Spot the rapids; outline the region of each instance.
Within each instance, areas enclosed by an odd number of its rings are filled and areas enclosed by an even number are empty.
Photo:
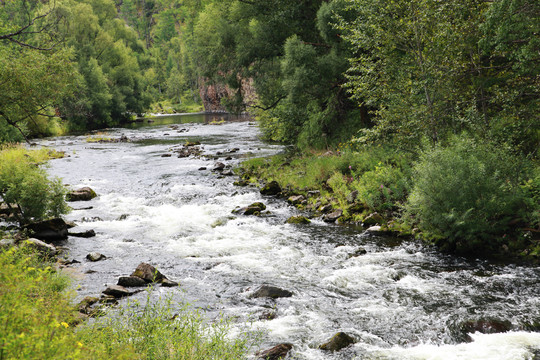
[[[73,211],[65,217],[78,223],[77,231],[94,229],[98,236],[88,239],[70,237],[65,244],[70,258],[82,262],[71,267],[78,273],[78,297],[99,295],[107,284],[115,284],[119,276],[129,275],[141,261],[151,263],[170,279],[180,282],[180,288],[155,288],[153,296],[172,296],[203,310],[211,318],[223,314],[235,319],[238,331],[261,330],[265,333],[261,350],[285,341],[295,344],[291,355],[296,359],[474,359],[539,359],[540,333],[528,331],[540,328],[540,268],[494,264],[478,260],[467,260],[441,254],[414,241],[404,241],[369,233],[352,226],[329,225],[317,220],[308,225],[285,225],[285,219],[299,212],[281,199],[263,196],[253,187],[240,188],[233,186],[234,177],[221,177],[210,171],[216,160],[235,166],[244,158],[267,156],[283,151],[283,147],[261,142],[256,125],[225,116],[224,124],[208,124],[223,116],[188,115],[161,117],[152,124],[143,123],[120,129],[112,129],[103,136],[115,138],[125,135],[132,141],[123,143],[91,143],[86,136],[68,136],[41,140],[39,145],[66,151],[68,157],[51,161],[49,172],[73,187],[90,186],[100,195],[90,202],[70,203],[75,210],[92,205],[92,209]],[[471,334],[469,343],[460,328],[465,321],[480,319],[508,320],[513,331],[497,334]],[[188,141],[200,141],[204,149],[203,154],[213,158],[220,151],[219,159],[163,157],[170,149]],[[275,300],[251,299],[247,296],[262,283],[291,290],[295,296]],[[339,331],[347,332],[358,341],[340,352],[326,353],[316,348]],[[236,216],[230,213],[236,206],[245,206],[257,201],[264,202],[273,215],[268,217]],[[85,255],[93,251],[104,253],[108,259],[95,263],[85,261]],[[278,316],[272,320],[258,320],[261,313],[274,309]],[[360,248],[367,249],[367,254],[355,257],[350,255]],[[237,153],[227,154],[231,148],[240,148]],[[144,299],[144,293],[134,297]],[[170,127],[175,123],[179,130]]]

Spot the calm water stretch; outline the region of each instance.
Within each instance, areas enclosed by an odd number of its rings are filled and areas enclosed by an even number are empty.
[[[66,217],[78,224],[77,231],[95,229],[97,236],[89,239],[71,238],[65,244],[70,258],[82,262],[72,266],[77,275],[79,297],[99,295],[108,284],[116,284],[118,277],[129,275],[141,261],[153,264],[170,279],[180,282],[181,288],[155,288],[153,296],[172,296],[203,310],[211,320],[221,314],[234,318],[238,330],[261,330],[265,333],[262,350],[285,341],[295,344],[291,355],[296,359],[508,359],[540,359],[540,333],[527,331],[540,323],[540,268],[496,265],[487,262],[466,260],[440,254],[413,241],[403,241],[366,232],[359,228],[326,224],[316,220],[309,225],[288,225],[284,220],[299,212],[281,199],[262,196],[255,187],[233,187],[234,177],[220,177],[211,171],[216,160],[234,166],[243,159],[255,156],[269,156],[284,150],[279,146],[267,144],[258,139],[258,128],[252,123],[222,116],[189,115],[157,118],[153,124],[139,123],[130,128],[113,129],[97,136],[115,138],[125,135],[131,142],[107,143],[87,142],[88,136],[71,136],[43,140],[39,144],[65,151],[70,157],[52,161],[49,172],[73,187],[90,186],[100,195],[92,201],[70,204],[76,209],[94,207],[86,210],[74,210]],[[465,321],[486,320],[510,321],[513,331],[496,334],[471,333],[469,340],[462,328]],[[340,330],[356,338],[356,344],[337,353],[326,353],[316,348]],[[294,296],[277,300],[249,299],[250,293],[263,283],[293,291]],[[272,215],[267,217],[235,216],[230,212],[238,206],[246,206],[257,201],[265,202]],[[187,141],[201,141],[203,157],[179,158],[169,150],[182,146]],[[101,251],[108,259],[95,263],[85,260],[86,253]],[[278,312],[274,320],[259,320],[259,316],[270,309]],[[362,247],[368,254],[353,256]],[[146,294],[137,294],[134,298],[143,300]],[[161,157],[170,152],[173,157]]]

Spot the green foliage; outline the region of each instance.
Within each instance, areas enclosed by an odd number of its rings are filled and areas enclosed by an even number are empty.
[[[424,152],[415,168],[414,186],[406,206],[407,212],[414,216],[420,229],[443,239],[440,245],[452,251],[476,252],[488,249],[496,249],[499,244],[501,234],[511,231],[511,221],[516,218],[525,217],[528,209],[525,204],[525,197],[519,185],[521,178],[522,170],[520,161],[502,149],[465,139],[458,139],[447,147],[439,146]]]
[[[229,339],[229,333],[231,329],[230,323],[222,318],[214,323],[209,323],[197,312],[184,305],[179,308],[168,299],[159,299],[155,301],[151,299],[151,288],[149,291],[145,304],[130,303],[120,309],[118,313],[100,320],[83,328],[78,334],[82,343],[86,344],[103,356],[107,357],[113,355],[120,349],[128,349],[146,359],[188,359],[192,360],[219,359],[225,360],[234,359],[245,359],[248,351],[254,340],[249,338],[245,335],[234,339]]]
[[[52,269],[51,264],[43,263],[39,256],[29,249],[15,247],[8,250],[0,252],[0,357],[4,359],[72,359],[91,358],[84,355],[83,344],[78,341],[70,325],[74,319],[74,314],[69,299],[65,292],[69,284],[68,279]]]
[[[21,148],[15,147],[9,147],[0,151],[0,196],[5,203],[12,207],[15,215],[18,221],[21,225],[32,221],[36,221],[51,217],[56,217],[67,212],[68,208],[64,200],[65,190],[59,179],[49,179],[45,170],[37,164],[38,157],[31,151],[27,151]]]

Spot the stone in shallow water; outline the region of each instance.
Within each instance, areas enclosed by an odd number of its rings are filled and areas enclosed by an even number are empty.
[[[146,281],[141,278],[134,276],[129,276],[125,277],[120,277],[117,284],[118,285],[125,287],[142,287],[147,285]]]
[[[106,259],[106,256],[100,253],[96,252],[92,252],[88,254],[87,253],[86,259],[90,260],[88,261],[96,262],[101,260]]]
[[[117,285],[110,285],[103,292],[105,295],[109,295],[115,298],[120,298],[128,296],[135,294],[135,292],[132,292],[125,288],[125,287]]]
[[[97,195],[95,191],[88,187],[84,187],[79,189],[71,191],[71,192],[66,195],[66,200],[69,201],[88,201],[96,197]]]
[[[264,285],[260,286],[255,292],[250,295],[250,298],[270,298],[274,299],[284,297],[289,297],[293,296],[293,293],[287,290],[282,289],[274,286]]]
[[[331,351],[338,351],[354,343],[356,341],[351,336],[343,332],[338,332],[327,342],[319,346],[320,350]]]
[[[275,346],[267,350],[261,352],[257,354],[259,358],[259,359],[270,360],[277,360],[285,358],[290,350],[292,349],[293,345],[289,343],[284,343]]]
[[[161,281],[165,276],[158,271],[155,267],[149,264],[145,263],[140,263],[136,269],[131,275],[132,276],[138,277],[142,279],[148,283]]]
[[[260,193],[264,195],[277,195],[281,192],[281,188],[279,184],[275,181],[271,181],[271,182],[267,184],[262,188],[260,189]]]
[[[27,225],[27,229],[31,231],[34,238],[44,241],[53,241],[66,240],[68,236],[68,228],[66,222],[60,218],[56,218],[31,224]]]

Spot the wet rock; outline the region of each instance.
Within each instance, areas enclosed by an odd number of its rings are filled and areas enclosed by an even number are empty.
[[[241,208],[236,209],[232,211],[234,214],[245,215],[260,215],[260,213],[266,209],[266,205],[260,202],[257,202],[252,204],[247,207]]]
[[[356,341],[351,336],[343,332],[338,332],[327,342],[319,346],[319,349],[327,351],[338,351],[354,343]]]
[[[207,167],[200,167],[198,170],[200,171],[207,170]]]
[[[68,232],[68,235],[75,237],[88,238],[93,237],[97,236],[96,235],[95,231],[91,229],[83,232]]]
[[[231,176],[235,175],[233,171],[234,170],[228,169],[226,171],[225,169],[222,173],[223,176]]]
[[[270,360],[277,360],[285,358],[290,350],[292,349],[293,345],[289,343],[284,343],[275,346],[267,350],[258,353],[257,355],[259,359]]]
[[[490,334],[506,332],[510,331],[512,328],[511,321],[488,318],[489,319],[470,320],[465,322],[461,325],[460,329],[463,334],[466,334],[478,332],[485,334]]]
[[[172,157],[172,154],[168,153],[164,154],[162,154],[161,157],[168,158],[168,157]]]
[[[75,222],[71,221],[65,221],[66,225],[67,228],[69,229],[77,226],[77,224]]]
[[[128,296],[135,294],[135,292],[132,292],[125,288],[125,287],[117,285],[109,285],[106,290],[103,291],[103,294],[111,296],[115,298],[116,299]]]
[[[117,218],[117,221],[123,221],[127,219],[130,215],[131,214],[123,214]]]
[[[163,278],[160,282],[161,286],[166,287],[175,287],[179,286],[179,283],[176,282],[168,279],[167,278]]]
[[[221,171],[225,169],[225,164],[221,162],[216,162],[218,163],[215,163],[213,168],[212,171]]]
[[[100,253],[96,252],[92,252],[86,255],[86,257],[87,260],[94,262],[100,261],[106,259],[106,256]]]
[[[147,282],[141,278],[134,276],[129,276],[125,277],[120,277],[118,281],[117,285],[125,287],[143,287],[147,285]]]
[[[339,210],[336,210],[331,213],[326,214],[323,218],[324,221],[329,223],[333,223],[337,221],[343,214],[343,212],[341,209],[337,209]]]
[[[264,187],[260,189],[260,193],[264,195],[277,195],[281,192],[281,188],[278,182],[276,181],[272,181],[268,183],[264,186]]]
[[[224,159],[228,161],[232,160],[234,159],[230,156],[229,156]]]
[[[346,199],[349,204],[351,204],[355,202],[357,198],[359,193],[358,190],[355,190],[353,191],[347,195]]]
[[[235,186],[244,187],[248,185],[249,183],[245,180],[238,180],[240,181],[236,181],[232,184]]]
[[[363,248],[359,248],[353,253],[349,255],[349,258],[361,256],[367,254],[367,251]]]
[[[66,195],[66,200],[69,201],[88,201],[96,197],[97,195],[95,191],[88,187],[84,187],[70,192]]]
[[[100,304],[111,305],[118,305],[118,302],[116,297],[111,295],[104,295],[100,298],[99,302]],[[136,293],[139,291],[135,291],[131,293],[129,294],[131,295]]]
[[[103,219],[99,217],[83,217],[82,219],[81,217],[81,222],[98,222],[103,221]]]
[[[272,320],[276,318],[277,316],[277,312],[272,310],[268,311],[263,312],[259,317],[259,320]]]
[[[286,222],[290,224],[308,224],[312,222],[304,216],[291,216]]]
[[[131,275],[132,276],[138,277],[142,279],[148,283],[155,282],[159,282],[166,277],[158,271],[155,267],[149,264],[145,263],[140,263],[136,269]]]
[[[283,297],[289,297],[293,296],[293,293],[287,290],[282,289],[274,286],[264,285],[260,287],[248,297],[253,298],[270,298],[275,299]]]
[[[89,210],[93,209],[93,206],[89,206],[87,207],[77,208],[73,208],[73,210],[79,210],[77,211],[84,210]]]
[[[305,197],[302,195],[296,195],[288,198],[288,203],[294,205],[300,204],[305,201]]]
[[[53,241],[66,240],[68,236],[68,230],[67,225],[63,219],[59,218],[43,221],[27,225],[26,228],[30,230],[34,238],[45,241]]]
[[[29,239],[22,241],[23,245],[34,249],[44,256],[48,257],[52,257],[56,255],[57,255],[58,251],[53,245],[49,244],[46,243],[38,239],[34,238],[29,238]]]
[[[380,214],[376,213],[373,213],[369,215],[363,220],[363,224],[366,226],[376,225],[380,225],[384,223],[384,219]]]

